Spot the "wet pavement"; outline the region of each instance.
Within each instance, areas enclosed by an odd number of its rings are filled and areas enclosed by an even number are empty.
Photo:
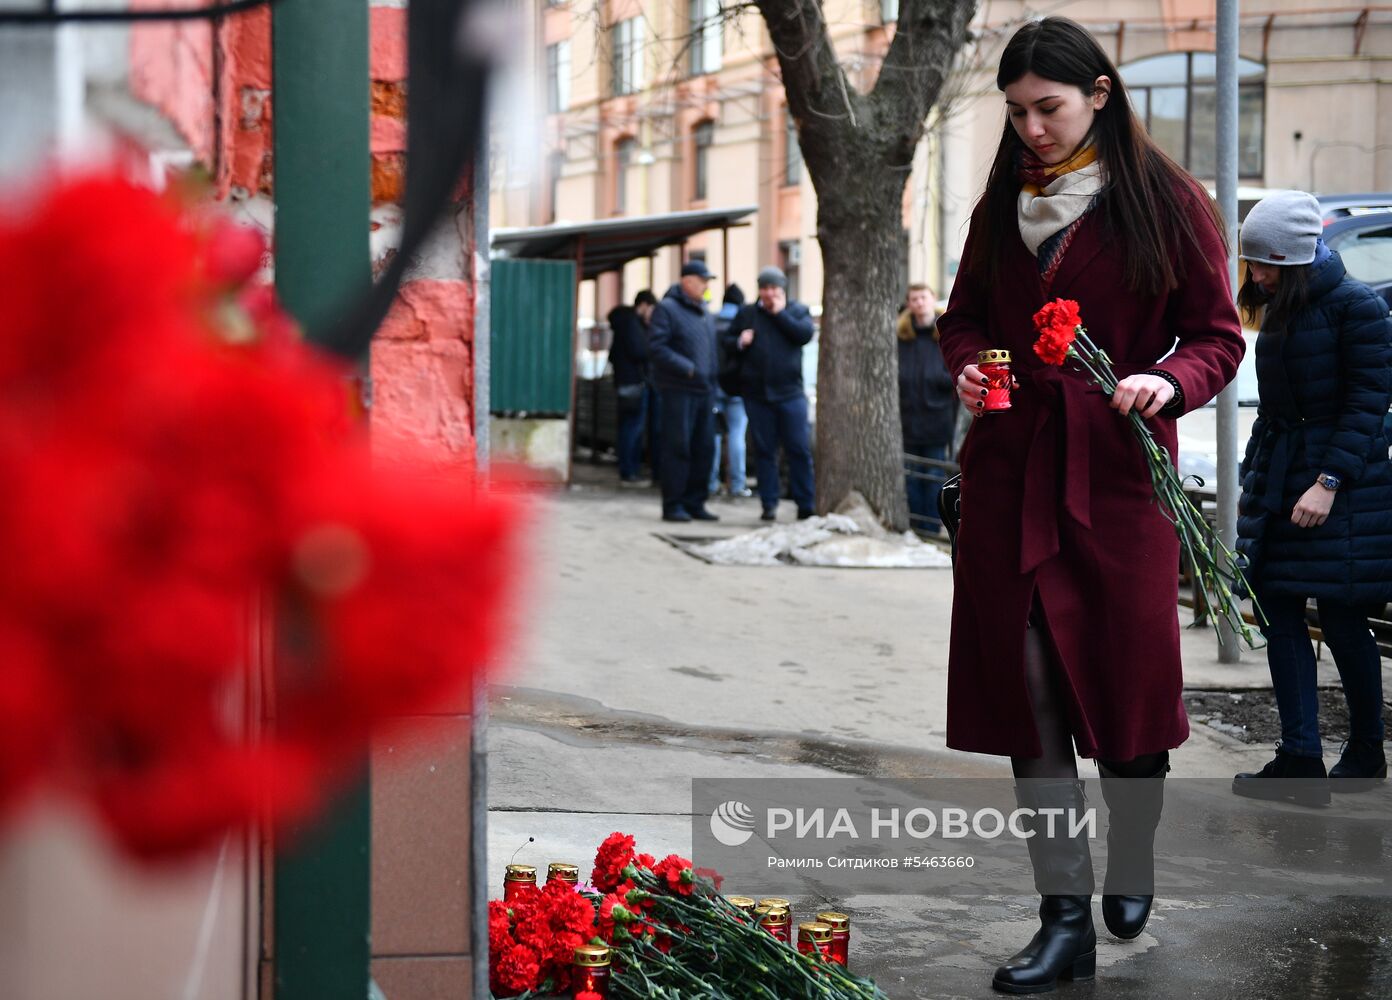
[[[945,749],[946,644],[952,580],[946,571],[719,568],[698,562],[660,541],[656,496],[593,488],[543,500],[538,521],[535,591],[528,602],[528,630],[510,672],[493,691],[489,739],[489,866],[496,886],[507,861],[589,863],[598,841],[617,828],[634,834],[645,851],[687,853],[692,845],[691,779],[868,777],[889,782],[952,777],[1007,778],[1009,765],[1000,759]],[[1151,928],[1133,943],[1100,939],[1097,981],[1062,985],[1056,996],[1175,998],[1392,998],[1392,898],[1231,894],[1158,901]],[[1035,927],[1034,900],[1024,896],[930,897],[846,895],[833,900],[853,916],[856,970],[873,976],[891,998],[987,997],[993,966],[1027,942]],[[1230,725],[1249,725],[1249,736],[1200,723],[1175,757],[1173,777],[1223,778],[1261,765],[1269,756],[1262,698],[1245,697],[1253,717]],[[1229,694],[1265,688],[1264,658],[1249,653],[1239,667],[1216,664],[1211,633],[1185,632],[1186,682],[1195,714],[1223,715]],[[757,504],[713,503],[726,534],[759,526]],[[1326,654],[1320,676],[1333,680]]]

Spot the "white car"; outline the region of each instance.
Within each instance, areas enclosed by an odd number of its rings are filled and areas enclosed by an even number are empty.
[[[1211,402],[1179,418],[1178,424],[1178,465],[1181,476],[1198,476],[1210,490],[1217,486],[1217,415],[1216,402]],[[1241,461],[1257,414],[1258,396],[1255,356],[1256,330],[1243,330],[1248,346],[1235,380],[1238,397],[1237,462]]]

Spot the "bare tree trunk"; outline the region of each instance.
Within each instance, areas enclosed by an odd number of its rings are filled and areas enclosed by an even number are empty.
[[[815,0],[754,0],[770,32],[805,162],[818,197],[818,236],[825,267],[818,381],[816,448],[817,510],[823,514],[839,505],[853,491],[861,492],[886,527],[902,531],[908,526],[898,405],[897,350],[893,332],[894,311],[900,296],[898,258],[902,226],[902,199],[915,148],[949,70],[967,36],[976,0],[901,0],[895,34],[872,91],[864,95],[850,85],[831,43],[821,4]]]
[[[897,348],[893,331],[896,298],[901,295],[898,253],[902,225],[901,184],[862,185],[855,192],[819,206],[818,230],[825,267],[822,326],[818,365],[818,415],[816,437],[817,508],[820,513],[835,509],[853,491],[859,491],[887,527],[900,532],[908,527],[898,400]]]

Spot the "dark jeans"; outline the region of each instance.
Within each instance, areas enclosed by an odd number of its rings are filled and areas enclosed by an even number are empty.
[[[644,431],[648,418],[647,414],[649,390],[645,386],[641,397],[631,405],[620,399],[618,406],[618,421],[616,450],[620,477],[625,480],[637,478],[641,473]]]
[[[756,449],[756,464],[760,498],[764,510],[776,508],[781,495],[778,458],[778,449],[781,445],[788,462],[791,494],[800,513],[814,510],[814,479],[807,400],[803,395],[784,401],[770,402],[745,397],[745,404]]]
[[[1264,593],[1258,583],[1257,598],[1271,624],[1262,630],[1268,641],[1267,657],[1282,725],[1281,747],[1290,754],[1308,757],[1322,756],[1319,728],[1315,657],[1305,618],[1306,599]],[[1350,739],[1383,741],[1381,657],[1369,628],[1367,609],[1320,598],[1317,602],[1320,626],[1339,673],[1350,712]]]
[[[662,452],[660,462],[660,479],[664,515],[683,509],[692,514],[705,507],[709,475],[714,455],[714,428],[713,401],[711,392],[691,393],[669,390],[661,393]]]
[[[944,469],[915,462],[906,462],[906,491],[912,527],[916,530],[935,534],[941,526],[938,509],[938,497],[948,474]],[[906,441],[904,446],[906,454],[914,457],[944,461],[948,458],[948,444],[932,444]]]

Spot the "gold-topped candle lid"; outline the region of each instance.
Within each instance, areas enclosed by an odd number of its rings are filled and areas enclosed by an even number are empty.
[[[593,968],[606,967],[611,964],[611,951],[609,947],[600,945],[583,945],[575,948],[573,963],[576,967]]]
[[[833,928],[825,922],[816,921],[800,923],[798,927],[798,940],[816,943],[827,943],[832,939]]]
[[[753,898],[744,896],[725,896],[726,902],[738,909],[745,912],[752,912],[755,908],[756,902]]]
[[[792,906],[791,902],[785,898],[777,897],[766,897],[758,900],[758,905],[762,906],[767,905],[781,907],[791,910]]]
[[[559,862],[551,862],[548,867],[548,879],[558,879],[573,884],[578,884],[579,878],[579,867],[574,864]]]
[[[519,864],[508,864],[505,871],[505,881],[528,882],[536,882],[537,870],[534,866]]]
[[[991,349],[978,352],[978,364],[995,363],[1010,363],[1012,359],[1010,351],[1002,349]]]
[[[824,911],[816,914],[816,920],[830,926],[833,930],[846,929],[849,927],[849,918],[846,914],[834,911]]]
[[[782,925],[790,923],[790,912],[787,907],[761,904],[755,910],[761,924]]]

